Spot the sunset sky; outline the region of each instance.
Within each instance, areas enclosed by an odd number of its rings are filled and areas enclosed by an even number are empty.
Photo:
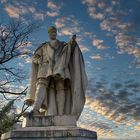
[[[30,22],[39,23],[41,27],[32,35],[32,40],[25,49],[32,52],[42,43],[48,40],[47,28],[52,25],[56,26],[58,30],[58,39],[68,42],[73,34],[77,34],[77,41],[83,54],[84,58],[89,82],[86,95],[87,98],[85,107],[79,121],[80,126],[97,132],[100,140],[112,138],[124,139],[128,138],[132,139],[136,139],[140,138],[140,0],[0,0],[0,24],[7,24],[12,19],[17,19],[19,18],[26,23]],[[26,87],[29,83],[29,76],[31,68],[31,56],[28,57],[20,58],[16,63],[16,67],[22,67],[27,73],[27,77],[20,85],[16,84],[22,88]],[[15,63],[12,63],[8,65],[14,65]]]

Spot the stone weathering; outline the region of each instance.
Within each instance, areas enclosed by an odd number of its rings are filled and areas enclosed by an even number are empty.
[[[82,54],[76,41],[76,35],[73,35],[69,42],[60,41],[56,38],[57,36],[57,29],[53,26],[48,28],[49,41],[44,43],[39,47],[35,51],[32,61],[32,65],[31,84],[29,94],[29,98],[24,102],[28,105],[33,105],[33,111],[24,113],[24,120],[22,124],[22,128],[20,129],[13,130],[5,134],[3,134],[2,139],[22,140],[23,139],[34,140],[32,139],[42,140],[40,139],[48,140],[52,138],[56,139],[68,139],[72,140],[91,139],[97,140],[97,136],[96,132],[91,131],[80,128],[76,126],[76,122],[78,119],[83,109],[85,102],[85,92],[87,84],[87,77],[85,72],[85,68],[84,61]]]

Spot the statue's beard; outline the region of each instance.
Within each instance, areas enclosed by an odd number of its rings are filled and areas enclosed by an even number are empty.
[[[56,40],[56,37],[50,37],[50,40]]]
[[[56,35],[54,35],[50,36],[52,35],[49,36],[50,40],[56,40]]]

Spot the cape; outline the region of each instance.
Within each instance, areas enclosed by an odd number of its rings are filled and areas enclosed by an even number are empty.
[[[60,64],[58,59],[58,64],[64,67],[64,70],[66,67],[69,71],[70,75],[69,83],[70,81],[70,96],[67,97],[67,93],[66,92],[66,97],[69,98],[69,102],[66,103],[65,108],[66,112],[69,112],[66,114],[76,115],[78,119],[83,109],[85,102],[85,95],[87,84],[87,76],[85,70],[84,60],[81,52],[79,47],[77,43],[76,42],[74,43],[65,43],[63,44],[64,46],[60,54],[60,57],[59,57],[61,64]],[[29,95],[30,96],[29,99],[26,100],[26,103],[29,105],[33,104],[35,97],[36,88],[36,84],[38,79],[39,65],[33,62],[32,62],[32,68],[31,79]],[[34,56],[36,56],[38,52],[46,43],[45,43],[42,45],[35,51]],[[52,94],[50,100],[54,100],[55,96],[55,95]],[[46,109],[45,101],[42,105],[42,108]],[[57,70],[57,73],[60,73],[60,76],[62,73],[63,72]],[[64,74],[66,72],[64,71],[63,71]],[[67,98],[66,100],[68,100]],[[51,105],[51,102],[50,103]]]

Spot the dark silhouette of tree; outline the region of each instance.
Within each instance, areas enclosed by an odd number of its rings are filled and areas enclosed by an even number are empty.
[[[10,88],[12,87],[9,85],[16,85],[16,83],[19,83],[25,79],[25,75],[26,75],[22,69],[17,66],[16,65],[17,60],[22,57],[31,55],[30,51],[24,48],[29,45],[29,44],[31,40],[31,35],[39,26],[39,24],[37,24],[25,23],[19,20],[12,20],[8,25],[0,24],[0,136],[7,131],[17,122],[19,122],[22,115],[28,107],[24,103],[23,105],[20,113],[17,114],[15,111],[11,111],[14,109],[13,107],[14,103],[17,99],[21,99],[22,97],[26,95],[27,90],[26,86],[24,90],[17,92],[15,92],[15,87]],[[12,94],[12,99],[7,96],[11,96]]]
[[[22,91],[18,92],[14,92],[9,86],[11,84],[17,82],[21,82],[25,76],[25,75],[26,74],[22,73],[22,69],[18,67],[14,67],[17,65],[12,66],[11,63],[15,63],[17,59],[17,58],[25,56],[30,55],[30,53],[28,50],[24,49],[22,49],[29,45],[30,41],[29,36],[40,26],[36,24],[28,24],[21,21],[20,20],[16,21],[12,20],[9,25],[6,25],[0,24],[0,94],[3,94],[4,98],[8,98],[5,96],[8,94],[19,95],[23,94],[22,95],[26,93],[26,88]]]

